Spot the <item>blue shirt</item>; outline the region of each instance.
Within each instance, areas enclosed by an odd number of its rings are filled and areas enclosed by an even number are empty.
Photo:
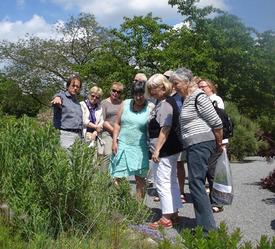
[[[178,109],[179,114],[181,111],[182,106],[183,104],[184,98],[185,97],[180,95],[176,92],[171,96],[175,99]]]
[[[61,98],[62,108],[58,108],[57,105],[53,105],[54,109],[54,111],[53,122],[56,129],[78,129],[82,130],[82,110],[80,105],[76,98],[71,96],[67,90],[65,93],[59,93],[54,95],[53,100],[56,96]]]

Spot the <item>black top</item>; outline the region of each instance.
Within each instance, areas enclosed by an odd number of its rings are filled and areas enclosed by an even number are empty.
[[[168,96],[165,101],[171,105],[173,109],[172,126],[166,141],[160,151],[159,157],[165,157],[173,155],[182,151],[183,149],[180,130],[178,108],[176,102],[173,97]],[[150,121],[148,126],[150,139],[151,138],[155,138],[159,136],[160,131],[161,127],[154,116]]]

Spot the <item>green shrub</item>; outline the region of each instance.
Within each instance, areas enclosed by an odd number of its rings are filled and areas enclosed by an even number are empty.
[[[221,221],[218,231],[211,230],[207,237],[203,236],[203,231],[202,227],[196,227],[194,230],[186,229],[181,233],[182,240],[179,240],[176,248],[200,249],[214,249],[218,248],[223,249],[253,249],[251,242],[247,242],[241,243],[242,236],[239,228],[236,229],[232,234],[228,234],[228,229],[225,223]],[[275,237],[272,239],[268,239],[267,236],[262,236],[261,239],[256,248],[264,248],[269,249],[274,248],[275,244]]]
[[[125,224],[143,222],[150,214],[150,210],[142,204],[138,204],[135,196],[131,196],[129,182],[124,182],[118,187],[114,187],[109,173],[103,174],[99,172],[101,160],[96,158],[94,148],[90,148],[78,138],[68,154],[64,148],[60,148],[58,134],[49,121],[45,126],[38,126],[35,119],[24,116],[22,119],[9,121],[7,120],[1,121],[4,125],[1,131],[0,150],[0,203],[7,203],[14,214],[11,220],[14,228],[22,233],[25,238],[31,239],[34,233],[39,238],[41,234],[56,237],[71,230],[75,234],[83,234],[85,238],[92,235],[96,238],[102,239],[102,231],[111,229],[110,223],[115,213],[121,214]],[[27,217],[22,219],[19,217]]]
[[[234,132],[233,137],[229,139],[228,151],[229,157],[233,161],[237,160],[239,161],[243,159],[248,156],[256,156],[259,151],[260,147],[267,147],[267,143],[264,141],[259,139],[258,132],[260,128],[259,124],[255,121],[253,121],[241,114],[239,112],[235,104],[228,102],[225,103],[225,108],[227,112],[231,117],[234,123]]]

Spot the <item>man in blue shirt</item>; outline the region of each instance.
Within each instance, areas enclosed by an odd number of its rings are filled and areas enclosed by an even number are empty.
[[[55,128],[60,130],[60,142],[61,146],[69,150],[71,147],[76,137],[81,137],[82,125],[82,110],[80,105],[76,98],[80,91],[82,84],[81,79],[77,76],[73,76],[68,79],[67,85],[67,91],[64,93],[59,93],[54,95],[51,102],[54,108],[54,114],[53,121]]]

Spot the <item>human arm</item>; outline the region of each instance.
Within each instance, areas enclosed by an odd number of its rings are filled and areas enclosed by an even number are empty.
[[[55,106],[56,107],[61,109],[62,107],[62,101],[61,96],[57,96],[55,95],[51,102],[51,104]]]
[[[217,147],[216,148],[216,152],[220,153],[222,152],[225,147],[226,149],[226,145],[223,145],[222,142],[223,134],[223,130],[222,128],[220,129],[214,129],[213,131],[215,138]]]
[[[117,116],[116,120],[114,124],[113,131],[113,137],[112,148],[112,152],[115,156],[118,150],[118,145],[117,140],[121,127],[121,118],[123,111],[124,107],[124,103],[123,101],[120,107],[120,109]]]
[[[169,133],[171,129],[171,127],[169,126],[165,126],[161,127],[159,135],[156,146],[155,150],[152,156],[152,160],[157,163],[159,162],[158,156],[159,158],[160,151],[162,147],[166,141],[168,137]]]
[[[223,127],[222,122],[215,109],[210,99],[207,95],[203,93],[204,94],[198,94],[195,101],[195,105],[200,117],[208,124],[208,126],[212,128],[212,130],[217,129],[219,129]]]

